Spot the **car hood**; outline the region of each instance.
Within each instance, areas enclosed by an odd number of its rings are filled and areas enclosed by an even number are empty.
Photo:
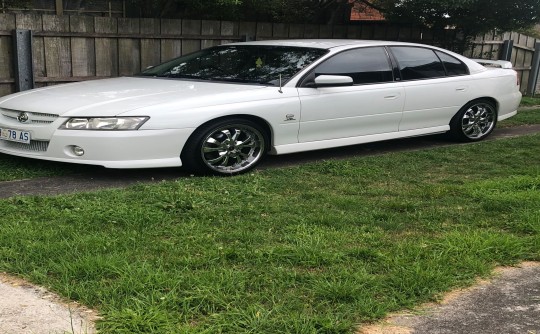
[[[10,95],[0,99],[0,108],[31,112],[35,112],[68,116],[113,116],[145,107],[176,101],[181,101],[181,108],[189,108],[216,105],[222,103],[238,102],[238,97],[243,96],[247,101],[252,94],[246,92],[265,88],[262,86],[166,79],[162,78],[123,77],[110,79],[96,80],[52,86],[22,92]]]

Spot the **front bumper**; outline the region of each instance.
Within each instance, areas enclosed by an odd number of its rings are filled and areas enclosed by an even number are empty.
[[[22,144],[14,144],[0,139],[0,153],[30,158],[72,163],[99,165],[109,168],[136,168],[169,167],[181,166],[180,154],[184,145],[194,129],[139,130],[133,131],[99,131],[77,130],[55,130],[45,149],[33,151],[28,149]],[[81,147],[84,151],[83,156],[77,156],[73,153],[72,146]]]

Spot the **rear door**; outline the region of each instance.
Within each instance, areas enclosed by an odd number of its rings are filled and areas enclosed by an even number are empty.
[[[472,85],[467,66],[457,59],[443,52],[422,47],[410,46],[393,46],[388,48],[395,58],[401,73],[401,82],[405,90],[406,97],[403,112],[403,117],[398,130],[403,131],[449,125],[451,119],[463,105],[467,103],[471,98]]]

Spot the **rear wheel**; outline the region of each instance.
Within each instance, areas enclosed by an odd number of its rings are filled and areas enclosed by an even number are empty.
[[[467,142],[478,141],[487,137],[493,130],[496,124],[497,118],[496,108],[491,101],[482,99],[473,101],[464,106],[453,118],[450,124],[450,133],[458,140]]]
[[[266,153],[268,142],[266,133],[259,124],[245,119],[236,118],[232,119],[225,119],[210,123],[199,128],[188,141],[181,156],[184,166],[193,171],[201,173],[209,173],[219,175],[232,175],[246,172],[254,168],[262,159]]]

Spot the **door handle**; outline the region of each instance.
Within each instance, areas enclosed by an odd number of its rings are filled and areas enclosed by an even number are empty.
[[[384,99],[391,100],[397,99],[400,95],[401,94],[395,94],[391,95],[388,95],[384,96]]]
[[[464,86],[460,86],[462,87],[458,87],[457,86],[456,91],[460,92],[464,92],[466,91],[468,87]]]

